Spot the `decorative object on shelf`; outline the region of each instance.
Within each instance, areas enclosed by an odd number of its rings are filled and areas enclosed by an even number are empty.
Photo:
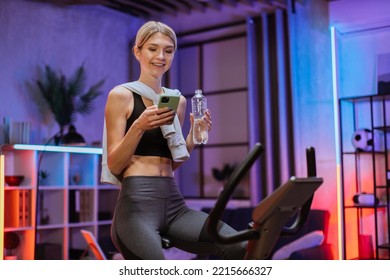
[[[10,118],[8,117],[4,117],[3,120],[3,128],[4,140],[4,144],[9,144],[10,142]]]
[[[390,170],[387,170],[386,173],[386,179],[387,187],[389,187],[390,185]]]
[[[390,53],[386,53],[382,54],[378,54],[377,61],[377,93],[380,94],[389,94],[390,92]]]
[[[378,136],[378,134],[369,129],[365,128],[364,128],[356,130],[353,134],[352,139],[352,144],[357,149],[355,150],[360,152],[373,151],[373,150],[378,151],[380,146],[380,139]]]
[[[44,202],[44,192],[42,191],[38,191],[39,195],[37,203],[38,207],[39,223],[40,225],[44,225],[49,224],[50,220],[49,212],[47,208],[44,207],[45,203]]]
[[[372,235],[367,235],[359,234],[358,239],[358,245],[359,259],[362,260],[367,260],[374,259],[374,253],[373,244]]]
[[[63,140],[62,143],[63,145],[76,146],[85,146],[86,144],[86,143],[82,135],[77,132],[75,126],[71,124],[68,129],[68,133],[63,136]]]
[[[9,144],[29,144],[30,142],[30,133],[31,123],[26,121],[20,121],[22,122],[16,121],[12,121],[9,125]]]
[[[75,174],[71,176],[71,183],[75,185],[79,185],[81,182],[81,175],[77,173],[75,173]]]
[[[48,209],[46,208],[44,208],[44,196],[42,191],[39,191],[39,201],[38,199],[39,205],[39,223],[40,225],[44,225],[49,224],[50,220],[50,217],[48,213]],[[48,171],[41,169],[38,173],[39,183],[38,188],[39,190],[39,186],[43,186],[48,184],[48,179],[50,174]]]
[[[356,194],[353,197],[353,201],[355,204],[362,205],[369,205],[371,206],[380,204],[379,203],[379,199],[375,197],[373,193],[367,193],[364,192]]]
[[[48,209],[47,208],[43,208],[43,209],[40,213],[39,224],[42,225],[46,225],[50,223],[50,217],[48,213]]]
[[[24,178],[24,176],[22,175],[6,175],[4,176],[5,182],[6,182],[8,186],[18,186],[23,182]]]
[[[50,174],[48,171],[44,170],[39,170],[38,175],[39,181],[39,185],[46,185],[47,183],[48,178]]]
[[[83,66],[78,67],[73,75],[72,74],[69,78],[60,73],[55,72],[50,66],[46,65],[43,70],[41,69],[39,78],[36,81],[37,88],[47,102],[60,128],[59,133],[55,136],[55,141],[57,145],[62,143],[64,132],[64,127],[74,123],[77,114],[86,115],[92,111],[92,101],[102,93],[99,89],[104,84],[104,78],[92,86],[86,91],[84,90],[86,85],[86,74]]]
[[[30,133],[31,123],[27,121],[14,121],[9,117],[4,117],[3,120],[3,143],[6,144],[29,144],[30,142]]]
[[[16,254],[15,256],[14,250],[18,247],[20,243],[20,239],[17,233],[13,232],[5,232],[4,235],[4,247],[6,251],[5,254],[5,259],[17,259]]]
[[[390,93],[390,81],[388,82],[383,81],[379,81],[378,84],[378,94],[386,94]]]
[[[73,161],[71,166],[69,168],[69,183],[73,185],[78,185],[82,184],[83,165],[79,162],[77,161]]]

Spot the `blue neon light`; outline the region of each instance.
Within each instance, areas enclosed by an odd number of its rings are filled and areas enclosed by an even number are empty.
[[[31,150],[35,151],[56,152],[66,152],[73,153],[92,154],[102,154],[102,148],[91,147],[69,146],[63,146],[43,145],[39,145],[19,144],[15,144],[12,148],[19,150]]]

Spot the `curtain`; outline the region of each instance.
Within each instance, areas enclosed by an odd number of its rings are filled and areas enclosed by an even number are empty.
[[[251,202],[253,206],[263,199],[295,173],[294,156],[292,102],[288,27],[287,14],[285,10],[279,9],[271,13],[265,13],[258,17],[247,19],[248,46],[248,82],[249,138],[250,148],[258,141],[264,146],[265,150],[258,161],[251,170]]]

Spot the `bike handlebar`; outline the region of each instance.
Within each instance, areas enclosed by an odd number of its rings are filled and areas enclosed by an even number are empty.
[[[229,178],[224,188],[221,192],[214,207],[211,211],[209,216],[207,220],[208,225],[207,229],[210,236],[213,239],[217,242],[223,244],[229,244],[246,240],[252,239],[256,239],[259,237],[259,233],[256,231],[251,229],[240,231],[232,235],[227,236],[223,236],[218,233],[217,227],[218,223],[227,204],[231,196],[238,184],[252,166],[258,157],[260,156],[264,149],[260,143],[256,143],[252,149],[238,167],[237,167]]]

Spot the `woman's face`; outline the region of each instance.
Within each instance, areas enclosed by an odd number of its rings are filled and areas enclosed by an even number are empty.
[[[149,74],[155,77],[161,76],[168,71],[171,65],[174,55],[175,50],[173,41],[167,36],[161,33],[156,33],[150,37],[141,48],[134,47],[134,52],[137,59],[140,63],[141,71],[144,74]]]

